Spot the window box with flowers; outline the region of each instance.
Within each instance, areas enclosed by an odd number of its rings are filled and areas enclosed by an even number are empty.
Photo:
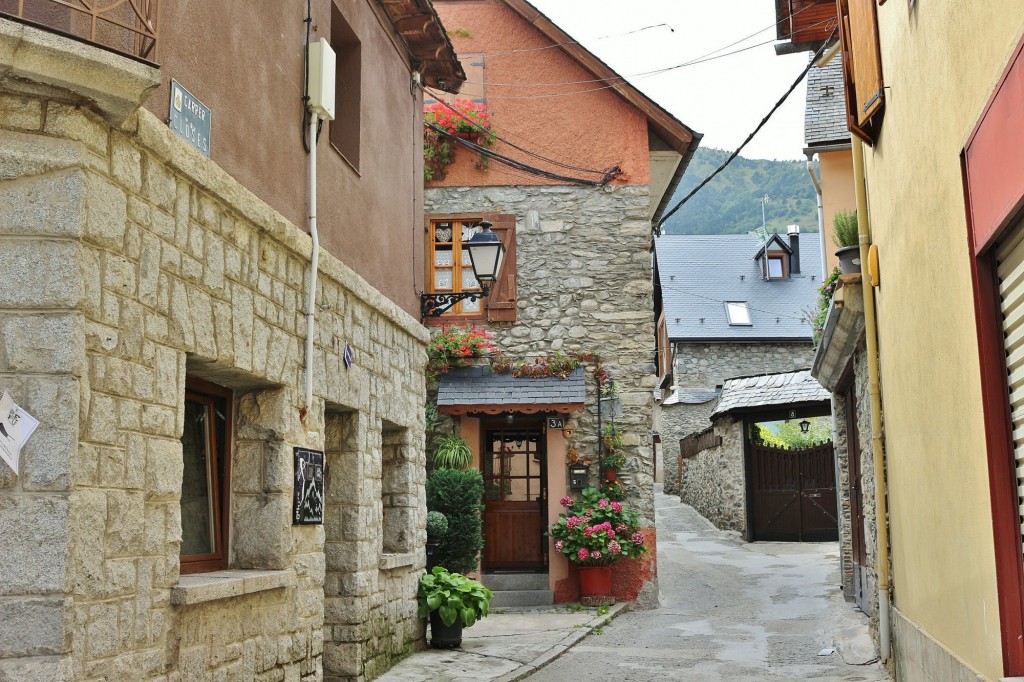
[[[447,167],[454,161],[456,149],[459,145],[453,138],[463,139],[481,147],[491,147],[497,139],[491,131],[490,115],[485,104],[457,98],[454,103],[439,102],[426,106],[424,112],[424,179],[428,181],[436,181],[444,179]],[[482,154],[476,168],[487,169],[487,157]]]
[[[561,498],[560,503],[566,510],[557,523],[549,527],[549,535],[555,542],[555,550],[563,554],[578,567],[581,581],[581,592],[584,597],[606,597],[611,595],[611,565],[622,559],[633,559],[641,557],[647,550],[636,514],[625,509],[620,502],[611,500],[593,487],[583,491],[577,501],[568,496]]]
[[[430,380],[436,380],[440,374],[445,374],[454,366],[462,366],[473,364],[476,359],[489,363],[489,357],[497,348],[491,341],[492,335],[485,330],[471,325],[444,325],[432,338],[427,348],[428,355],[427,374]]]

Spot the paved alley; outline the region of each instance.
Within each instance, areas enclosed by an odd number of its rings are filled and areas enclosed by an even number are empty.
[[[658,536],[661,607],[655,610],[626,612],[529,678],[532,682],[559,681],[576,678],[585,670],[589,680],[666,680],[762,682],[805,679],[875,682],[891,679],[878,662],[867,632],[866,618],[843,598],[839,588],[837,543],[744,543],[732,534],[719,531],[675,497],[658,494]]]

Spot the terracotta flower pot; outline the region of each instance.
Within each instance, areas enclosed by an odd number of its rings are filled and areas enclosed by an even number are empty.
[[[611,595],[611,566],[581,566],[578,568],[580,579],[581,593],[583,597],[594,597]]]
[[[605,480],[609,482],[615,481],[617,478],[617,471],[612,468],[605,468],[603,472]]]

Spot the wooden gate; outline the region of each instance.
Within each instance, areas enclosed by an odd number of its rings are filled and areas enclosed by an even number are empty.
[[[828,443],[804,449],[793,450],[755,445],[750,445],[753,540],[792,541],[832,541],[838,539],[837,504],[835,471],[832,443]]]

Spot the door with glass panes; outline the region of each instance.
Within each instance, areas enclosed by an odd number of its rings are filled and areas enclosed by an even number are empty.
[[[546,569],[545,515],[547,494],[546,463],[543,425],[540,420],[526,422],[518,420],[514,425],[496,422],[488,424],[484,431],[484,446],[482,456],[482,471],[485,485],[484,514],[485,545],[483,555],[484,570],[540,571]]]

